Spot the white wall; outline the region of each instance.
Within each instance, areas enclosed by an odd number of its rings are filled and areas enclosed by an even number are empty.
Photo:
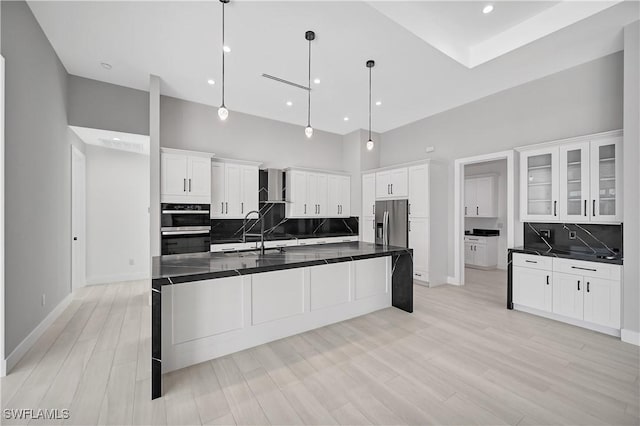
[[[453,236],[453,160],[461,158],[507,150],[523,145],[622,128],[623,54],[619,52],[505,91],[407,125],[382,134],[379,157],[381,167],[431,157],[446,160],[449,165],[448,181],[442,182],[449,190],[448,212],[449,222],[441,225],[449,227],[449,235]],[[453,237],[439,243],[443,247],[448,247],[448,265],[449,275],[453,275]],[[434,154],[427,154],[424,149],[429,146],[435,147]]]
[[[624,329],[635,332],[635,343],[640,344],[640,287],[640,221],[638,216],[640,211],[640,174],[638,165],[640,164],[640,64],[640,20],[624,28],[624,82],[625,86],[624,97],[624,137],[623,148],[624,154],[623,171],[624,179],[623,196],[624,204],[623,208],[624,220],[623,236],[625,261],[624,268],[624,288],[623,325]],[[626,334],[623,329],[623,340]]]
[[[87,283],[92,284],[148,278],[149,274],[149,188],[149,156],[91,145],[86,145],[86,180],[87,272]]]
[[[342,168],[346,171],[350,172],[351,176],[351,186],[350,190],[351,194],[351,216],[360,216],[361,212],[361,206],[362,202],[361,195],[361,172],[360,149],[360,145],[361,141],[360,136],[361,130],[357,130],[344,136],[343,135],[342,150]]]
[[[498,190],[497,198],[498,208],[498,218],[465,218],[464,229],[470,231],[474,228],[491,229],[498,229],[500,233],[497,246],[498,254],[498,269],[506,269],[507,265],[507,198],[507,160],[499,160],[482,163],[467,165],[465,167],[465,178],[476,175],[497,174]]]

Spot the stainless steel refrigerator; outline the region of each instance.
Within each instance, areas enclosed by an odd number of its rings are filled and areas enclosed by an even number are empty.
[[[388,245],[400,247],[408,247],[408,200],[389,200],[387,201],[377,201],[375,207],[375,240],[376,244]]]

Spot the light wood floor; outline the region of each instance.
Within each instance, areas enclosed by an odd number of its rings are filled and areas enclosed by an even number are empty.
[[[415,312],[410,314],[391,308],[165,375],[165,397],[150,401],[150,313],[148,303],[148,282],[134,282],[86,288],[2,383],[2,408],[70,408],[70,424],[437,424],[639,424],[639,349],[614,338],[549,320],[505,309],[505,272],[467,271],[467,286],[415,287]],[[55,422],[34,421],[30,424],[50,424]]]

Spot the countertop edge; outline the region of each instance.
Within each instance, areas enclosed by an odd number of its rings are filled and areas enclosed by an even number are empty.
[[[555,258],[575,260],[618,265],[623,265],[624,259],[601,259],[593,257],[582,255],[578,253],[573,254],[551,253],[540,250],[529,248],[517,247],[515,248],[508,248],[508,252],[542,256]]]

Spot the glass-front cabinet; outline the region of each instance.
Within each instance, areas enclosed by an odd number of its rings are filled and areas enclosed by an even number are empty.
[[[559,151],[557,147],[521,152],[521,221],[542,221],[555,220],[559,219],[558,202],[558,186],[559,172],[558,161]]]
[[[621,175],[622,171],[621,167],[622,159],[621,153],[622,145],[622,138],[618,137],[591,142],[590,150],[591,160],[591,221],[604,222],[622,222]]]
[[[589,204],[590,196],[589,163],[590,145],[588,141],[582,143],[572,144],[560,147],[560,201],[559,205],[560,219],[564,221],[588,221],[590,208]]]
[[[622,182],[621,153],[622,147],[622,137],[596,137],[592,140],[554,145],[539,149],[520,151],[520,188],[521,192],[520,205],[522,221],[532,221],[612,223],[622,223],[622,203],[621,196]]]

